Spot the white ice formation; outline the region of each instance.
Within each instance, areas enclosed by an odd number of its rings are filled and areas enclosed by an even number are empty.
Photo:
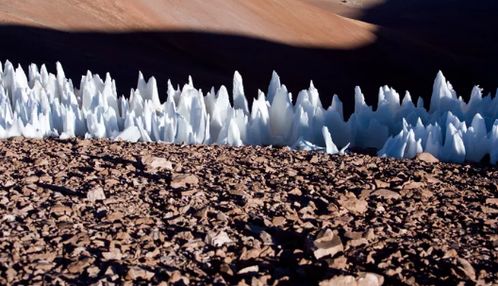
[[[377,110],[366,104],[360,88],[356,86],[354,112],[348,120],[344,119],[342,101],[334,94],[331,105],[325,109],[320,100],[318,91],[311,82],[309,88],[301,91],[295,101],[277,74],[273,73],[267,95],[260,91],[250,107],[245,95],[241,75],[235,71],[231,101],[227,89],[223,86],[216,92],[213,87],[206,95],[194,86],[191,78],[182,88],[176,88],[168,81],[167,100],[161,104],[155,78],[151,78],[147,81],[139,74],[137,89],[132,89],[128,97],[118,96],[115,82],[108,73],[104,79],[89,72],[81,79],[79,90],[65,76],[62,66],[57,62],[55,75],[48,72],[45,66],[30,65],[27,76],[21,66],[15,68],[8,60],[3,66],[0,62],[0,138],[19,136],[35,138],[56,137],[67,138],[76,136],[88,138],[106,138],[131,141],[156,141],[191,144],[264,145],[284,145],[306,150],[323,150],[328,153],[343,153],[348,146],[360,148],[377,148],[379,156],[390,156],[398,158],[413,158],[418,152],[428,152],[444,161],[459,162],[469,161],[478,162],[488,153],[492,164],[498,162],[498,96],[482,96],[482,90],[476,85],[468,102],[457,96],[451,85],[439,71],[435,80],[429,110],[424,109],[422,97],[414,104],[409,92],[400,101],[400,95],[388,86],[380,87]]]

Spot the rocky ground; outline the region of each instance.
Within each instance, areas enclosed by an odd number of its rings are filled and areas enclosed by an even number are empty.
[[[498,283],[498,170],[494,167],[432,163],[427,160],[395,160],[358,154],[341,156],[293,151],[284,148],[199,146],[187,146],[80,140],[32,140],[15,138],[0,142],[0,284],[93,284],[97,285],[128,284],[162,284],[301,285],[380,285],[475,284]]]

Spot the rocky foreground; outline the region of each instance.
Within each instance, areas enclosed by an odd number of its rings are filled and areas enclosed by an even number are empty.
[[[358,154],[341,156],[259,147],[186,146],[81,140],[32,140],[16,138],[0,142],[0,284],[158,284],[169,285],[198,284],[265,285],[269,284],[326,285],[399,285],[456,284],[460,282],[483,284],[498,283],[498,170],[494,167],[432,163],[427,160],[395,160]]]

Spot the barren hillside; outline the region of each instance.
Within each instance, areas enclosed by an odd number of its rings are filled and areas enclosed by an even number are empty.
[[[272,1],[259,0],[255,1],[226,1],[222,0],[204,1],[200,0],[186,1],[164,0],[160,1],[144,0],[105,1],[93,0],[59,0],[51,1],[26,0],[22,1],[0,1],[0,22],[51,28],[66,31],[96,31],[115,32],[119,31],[188,30],[228,33],[257,37],[297,45],[310,45],[339,48],[349,48],[372,42],[375,38],[373,31],[376,27],[337,15],[333,9],[323,9],[312,1],[286,1],[282,0]],[[339,12],[341,6],[348,10],[348,6],[336,4]]]

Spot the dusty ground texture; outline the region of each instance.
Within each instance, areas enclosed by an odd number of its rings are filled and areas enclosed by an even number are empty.
[[[341,281],[350,285],[456,284],[462,281],[470,284],[498,283],[498,278],[498,169],[490,167],[433,163],[415,160],[395,160],[359,155],[334,156],[260,147],[233,148],[216,146],[186,146],[79,140],[31,140],[15,138],[0,142],[0,284],[108,284],[224,284],[255,285],[278,284],[335,285]]]

